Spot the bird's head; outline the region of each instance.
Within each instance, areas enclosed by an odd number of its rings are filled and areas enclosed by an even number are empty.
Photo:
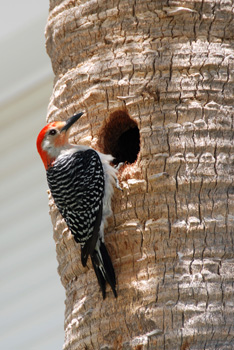
[[[69,133],[68,131],[73,124],[83,115],[83,112],[80,113],[75,115],[70,118],[66,121],[60,121],[52,122],[46,125],[40,132],[37,138],[37,150],[40,155],[46,169],[48,169],[59,155],[63,149],[69,146],[68,139]]]

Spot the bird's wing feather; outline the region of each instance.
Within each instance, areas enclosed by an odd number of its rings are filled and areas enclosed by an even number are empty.
[[[96,151],[90,149],[85,151],[79,151],[64,155],[56,160],[53,166],[47,170],[47,176],[48,184],[56,205],[66,222],[76,241],[80,243],[85,252],[82,263],[86,263],[88,255],[92,253],[93,246],[97,239],[102,215],[102,202],[105,186],[103,169],[101,161]]]

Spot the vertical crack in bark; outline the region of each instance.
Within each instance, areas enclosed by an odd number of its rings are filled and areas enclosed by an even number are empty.
[[[208,236],[207,231],[204,223],[204,229],[203,227],[204,233],[204,247],[203,247],[201,256],[202,262],[204,259],[204,254],[207,248],[207,234]]]
[[[136,23],[136,27],[138,27],[138,22],[139,24],[138,17],[137,19],[135,8],[136,10],[136,0],[134,0],[134,2],[132,6],[132,15],[135,19]]]
[[[180,165],[179,165],[175,175],[176,188],[176,192],[178,192],[178,176],[181,166],[181,159],[180,161]]]
[[[192,266],[193,263],[195,258],[195,248],[194,239],[193,242],[193,253],[191,259],[191,261],[189,265],[189,271],[190,275],[193,275]]]
[[[157,306],[158,301],[159,287],[159,283],[157,283],[156,286],[156,293],[155,302]]]
[[[207,296],[206,305],[206,311],[208,309],[210,296],[209,297],[209,292],[207,284],[207,281],[205,284]]]
[[[175,214],[177,220],[178,218],[177,203],[177,193],[175,190],[174,194],[174,198],[175,210]]]
[[[203,183],[203,176],[201,179],[200,190],[199,188],[198,199],[198,209],[200,224],[202,223],[202,218],[201,207],[202,203],[201,199],[201,195]]]
[[[166,134],[167,136],[167,141],[168,151],[169,157],[171,155],[170,146],[169,132],[169,131],[168,129]],[[165,169],[164,170],[165,172]]]
[[[169,240],[171,237],[171,224],[170,211],[169,204],[167,204],[168,219],[168,228]]]

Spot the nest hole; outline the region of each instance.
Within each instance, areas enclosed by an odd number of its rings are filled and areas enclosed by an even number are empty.
[[[111,114],[107,122],[100,132],[98,147],[104,152],[102,153],[110,154],[114,157],[113,164],[117,165],[120,163],[126,163],[131,164],[135,162],[137,158],[138,154],[140,150],[140,136],[139,129],[136,122],[130,118],[128,114],[124,111],[117,111]]]

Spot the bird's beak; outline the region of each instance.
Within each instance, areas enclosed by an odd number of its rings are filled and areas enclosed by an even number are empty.
[[[85,113],[81,112],[73,116],[67,120],[65,125],[64,125],[60,131],[61,132],[65,131],[66,132],[80,117]]]

